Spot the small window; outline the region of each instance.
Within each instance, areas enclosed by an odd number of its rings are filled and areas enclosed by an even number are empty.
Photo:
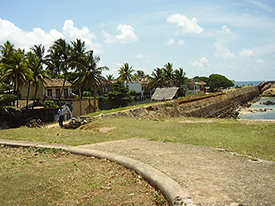
[[[48,97],[52,97],[52,89],[48,89],[47,91],[47,95]]]
[[[59,98],[60,96],[60,89],[56,89],[56,98]]]
[[[64,89],[64,96],[65,98],[69,96],[68,93],[68,89]]]

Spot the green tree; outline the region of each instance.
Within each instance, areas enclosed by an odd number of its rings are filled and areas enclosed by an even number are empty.
[[[78,76],[75,81],[75,84],[81,87],[82,88],[86,87],[89,90],[90,94],[93,93],[94,100],[94,104],[96,107],[96,92],[101,89],[101,82],[100,80],[104,78],[102,75],[102,71],[106,70],[110,70],[105,66],[101,67],[97,67],[100,60],[100,56],[95,56],[93,55],[93,51],[89,51],[84,55],[86,56],[81,57],[79,61],[75,62],[77,66],[77,71],[79,75]],[[94,108],[96,112],[96,110],[98,108]],[[89,102],[90,100],[90,95],[89,97]]]
[[[39,88],[39,84],[45,85],[46,83],[45,79],[50,79],[50,78],[47,73],[46,70],[43,69],[41,58],[37,57],[34,53],[30,52],[28,52],[27,55],[27,64],[28,68],[30,68],[32,72],[32,77],[28,79],[30,80],[35,89],[34,96],[33,98],[35,103],[37,92]],[[34,104],[33,105],[34,107]]]
[[[54,42],[54,44],[49,48],[48,52],[50,53],[46,56],[46,61],[47,67],[51,72],[52,73],[60,75],[62,74],[64,75],[64,79],[62,87],[58,101],[59,102],[64,90],[65,83],[67,79],[67,75],[70,68],[72,69],[72,65],[71,64],[72,60],[71,53],[72,50],[70,45],[63,39],[59,39]],[[53,78],[56,75],[52,75]]]
[[[162,68],[156,68],[152,73],[150,79],[149,85],[148,86],[150,89],[161,88],[165,87],[165,81],[164,72]]]
[[[113,75],[111,74],[107,74],[105,79],[108,81],[114,81],[115,79]]]
[[[173,72],[174,74],[173,68],[173,64],[169,62],[165,64],[163,68],[163,72],[165,83],[164,83],[166,87],[172,87],[173,85],[173,79],[174,77]]]
[[[182,91],[186,90],[185,89],[185,84],[187,80],[186,74],[183,69],[184,68],[178,68],[180,69],[176,69],[173,73],[173,82],[174,86],[181,88]]]
[[[135,74],[133,76],[133,80],[137,81],[141,81],[147,78],[148,78],[148,74],[147,76],[144,71],[140,70],[137,70]]]
[[[219,74],[211,74],[209,77],[209,84],[211,91],[216,91],[223,87],[223,88],[227,88],[233,86],[234,86],[234,85],[233,81],[232,81],[228,79],[224,76]]]
[[[123,83],[124,82],[118,81],[117,82],[112,84],[111,87],[111,92],[107,93],[106,102],[108,102],[112,103],[114,109],[115,108],[123,107],[127,106],[127,104],[132,102],[134,100],[133,97],[134,95],[135,97],[135,91],[133,90],[129,90],[129,88],[125,87]]]
[[[118,79],[121,81],[126,81],[128,86],[128,82],[131,82],[133,77],[132,72],[133,74],[134,70],[131,65],[130,67],[128,63],[124,63],[120,68],[119,71],[119,75]]]
[[[3,74],[1,78],[1,81],[6,82],[11,82],[13,86],[13,94],[20,98],[20,93],[19,88],[23,83],[27,81],[32,74],[30,69],[27,67],[26,60],[24,53],[24,51],[20,49],[18,49],[13,55],[13,57],[9,59],[6,63],[2,64],[1,65]],[[18,98],[17,100],[17,108],[18,106]]]
[[[198,79],[197,80],[205,82],[208,86],[209,84],[209,77],[201,76],[202,77],[196,76],[195,75],[194,79]]]

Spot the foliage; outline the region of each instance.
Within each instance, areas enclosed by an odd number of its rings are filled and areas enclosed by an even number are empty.
[[[14,95],[11,94],[7,95],[0,96],[0,107],[3,106],[10,106],[12,102],[13,102],[18,98]]]
[[[119,71],[119,75],[118,79],[121,81],[131,82],[133,77],[132,73],[134,72],[133,68],[128,63],[124,63],[120,68]]]
[[[58,108],[58,105],[52,100],[45,100],[44,103],[44,107],[47,108]]]
[[[195,75],[194,79],[198,79],[197,80],[205,82],[208,86],[209,84],[209,77],[201,76],[202,77],[196,76]]]
[[[162,67],[163,68],[158,68],[154,69],[150,78],[149,87],[151,89],[167,87],[173,87],[173,86],[181,88],[183,92],[185,89],[184,84],[186,83],[187,77],[185,76],[186,74],[183,69],[184,68],[180,68],[175,70],[173,68],[173,64],[169,62]]]
[[[219,74],[213,74],[209,76],[209,84],[211,91],[215,91],[223,87],[223,88],[227,88],[233,86],[234,86],[234,85],[233,81],[232,81],[228,79],[224,76]]]
[[[133,100],[133,96],[135,95],[135,91],[131,90],[124,86],[123,82],[119,81],[117,81],[117,82],[111,85],[111,92],[108,93],[106,98],[106,102],[109,102],[113,104],[113,108],[117,108],[127,106],[127,104],[132,102]]]

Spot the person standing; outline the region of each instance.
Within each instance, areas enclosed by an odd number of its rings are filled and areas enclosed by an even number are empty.
[[[58,111],[59,117],[59,123],[60,127],[63,127],[64,113],[63,108],[62,110],[62,106],[60,106]]]

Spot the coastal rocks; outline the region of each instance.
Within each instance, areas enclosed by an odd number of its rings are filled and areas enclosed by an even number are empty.
[[[275,97],[275,81],[270,81],[268,82],[261,82],[263,83],[259,84],[259,88],[261,92],[263,97]]]
[[[275,105],[275,102],[273,102],[269,100],[267,101],[259,104],[270,105]]]

